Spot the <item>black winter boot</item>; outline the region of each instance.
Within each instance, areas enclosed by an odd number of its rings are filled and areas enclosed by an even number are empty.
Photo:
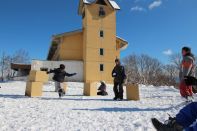
[[[63,95],[63,90],[61,89],[58,90],[59,97],[60,99]]]
[[[114,97],[113,100],[118,100],[118,97]]]
[[[151,120],[153,125],[156,129],[158,131],[183,131],[183,127],[177,123],[175,118],[169,117],[169,121],[168,119],[164,124],[160,122],[160,121],[155,118],[152,118]]]

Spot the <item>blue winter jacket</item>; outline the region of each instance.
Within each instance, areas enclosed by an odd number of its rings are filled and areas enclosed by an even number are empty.
[[[194,102],[190,104],[185,107],[177,114],[176,119],[177,123],[183,126],[185,130],[186,131],[197,131],[197,123],[195,123],[197,119],[197,102]]]

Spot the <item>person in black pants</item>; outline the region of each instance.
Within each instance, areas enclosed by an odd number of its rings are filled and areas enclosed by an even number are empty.
[[[64,82],[65,76],[70,77],[76,75],[77,73],[70,74],[65,71],[65,65],[61,64],[59,68],[52,70],[51,69],[48,73],[47,71],[47,74],[54,73],[53,79],[55,82],[55,91],[58,92],[60,99],[64,94],[65,96],[65,92],[63,88],[62,87],[62,83]]]
[[[118,59],[115,60],[116,65],[113,70],[112,72],[112,76],[114,79],[114,87],[113,91],[114,89],[114,93],[115,95],[114,100],[123,100],[123,94],[124,90],[123,89],[123,85],[126,79],[126,76],[124,66],[122,66],[120,60]]]

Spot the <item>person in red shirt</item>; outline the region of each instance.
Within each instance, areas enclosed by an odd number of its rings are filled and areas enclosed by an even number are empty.
[[[192,98],[193,98],[192,86],[189,86],[185,84],[184,77],[187,76],[195,76],[195,60],[194,56],[191,52],[191,49],[188,47],[183,47],[182,50],[182,55],[183,57],[180,68],[180,72],[179,76],[180,82],[179,89],[180,87],[180,92],[181,96],[187,99],[188,101],[189,97]]]

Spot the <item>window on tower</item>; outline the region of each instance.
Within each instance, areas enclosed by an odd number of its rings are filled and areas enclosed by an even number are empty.
[[[100,71],[104,71],[104,64],[100,64]]]
[[[103,7],[100,7],[99,11],[99,15],[100,17],[104,17],[105,16],[105,12]]]
[[[102,48],[100,48],[100,55],[103,56],[104,54],[104,49]]]
[[[104,37],[104,31],[102,30],[100,30],[100,37]]]
[[[104,0],[98,0],[96,3],[96,4],[107,5]]]
[[[86,18],[85,17],[85,11],[83,11],[82,15],[82,19]]]

